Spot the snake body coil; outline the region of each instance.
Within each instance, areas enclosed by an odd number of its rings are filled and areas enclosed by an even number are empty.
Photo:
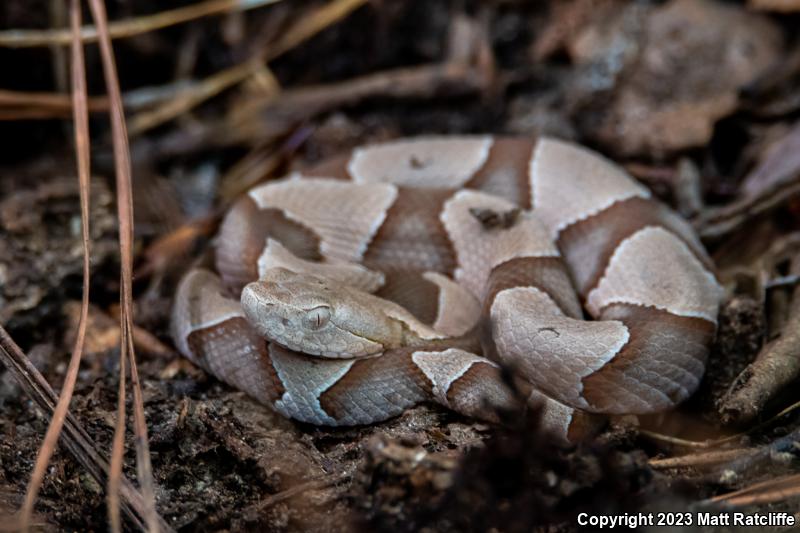
[[[216,250],[216,274],[199,268],[188,272],[179,286],[173,316],[173,334],[180,352],[218,377],[294,419],[321,425],[367,424],[389,418],[422,401],[434,401],[468,415],[492,418],[486,405],[506,405],[512,400],[496,363],[509,364],[531,388],[531,397],[545,402],[545,420],[551,428],[566,435],[577,413],[648,413],[669,409],[686,398],[697,388],[714,333],[722,291],[711,271],[710,261],[690,226],[611,162],[579,146],[547,138],[536,140],[484,137],[422,137],[365,147],[296,175],[256,187],[231,208],[221,227]]]

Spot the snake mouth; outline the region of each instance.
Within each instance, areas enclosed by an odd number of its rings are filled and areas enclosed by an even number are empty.
[[[340,360],[351,359],[358,359],[371,358],[383,355],[383,351],[355,355],[351,353],[343,353],[336,351],[322,349],[318,350],[311,350],[303,349],[275,341],[271,341],[286,349],[301,355],[313,358],[328,359],[336,359]]]

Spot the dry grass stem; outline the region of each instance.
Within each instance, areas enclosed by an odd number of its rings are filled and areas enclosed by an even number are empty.
[[[249,10],[275,3],[282,0],[211,0],[158,13],[110,23],[108,28],[110,39],[130,37],[190,21],[199,18],[228,12]],[[71,30],[51,29],[49,30],[12,30],[0,31],[0,46],[14,48],[40,47],[54,45],[67,45],[72,41]],[[81,41],[86,42],[98,42],[98,28],[94,26],[85,26],[80,29]]]
[[[132,117],[130,123],[130,134],[135,136],[175,118],[189,111],[198,105],[224,91],[242,82],[261,70],[265,62],[273,59],[288,51],[343,18],[366,2],[366,0],[334,0],[298,21],[287,30],[280,39],[269,48],[256,54],[251,59],[210,76],[192,88],[188,89],[174,99],[150,111],[144,111]]]

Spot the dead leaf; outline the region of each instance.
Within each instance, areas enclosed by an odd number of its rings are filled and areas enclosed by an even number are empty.
[[[766,17],[746,12],[735,6],[708,0],[675,0],[649,11],[637,43],[640,48],[634,60],[630,58],[631,46],[614,39],[589,38],[589,28],[577,40],[584,43],[581,59],[595,61],[616,53],[626,69],[620,77],[609,106],[600,112],[603,117],[597,130],[597,139],[622,156],[644,155],[665,156],[674,152],[706,144],[710,139],[716,122],[737,109],[739,89],[765,72],[777,59],[782,49],[782,36],[778,27]],[[629,9],[618,14],[623,20],[630,17]]]
[[[743,182],[741,190],[746,196],[753,196],[768,188],[800,177],[800,122],[796,122],[783,138],[775,143],[768,151],[765,158],[750,172]]]
[[[748,7],[758,10],[785,12],[793,12],[800,11],[800,0],[748,0]]]

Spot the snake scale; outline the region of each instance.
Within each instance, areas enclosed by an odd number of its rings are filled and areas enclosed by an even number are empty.
[[[690,225],[609,160],[581,146],[558,140],[484,136],[429,136],[365,146],[296,174],[252,188],[226,214],[216,239],[215,272],[195,267],[182,278],[176,296],[171,327],[179,352],[224,381],[293,419],[319,425],[369,424],[392,417],[421,402],[432,401],[469,416],[492,420],[497,409],[515,401],[501,373],[502,364],[513,370],[530,401],[543,404],[543,420],[553,432],[571,436],[584,413],[639,414],[668,410],[692,394],[702,376],[723,292],[714,275],[712,264]]]

